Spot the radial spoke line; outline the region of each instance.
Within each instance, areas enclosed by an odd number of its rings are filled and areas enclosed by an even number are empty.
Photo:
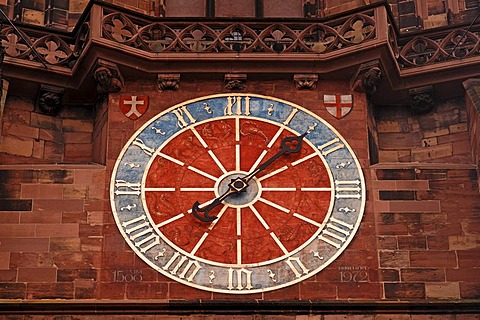
[[[261,162],[264,158],[265,156],[268,152],[268,150],[264,150],[261,154],[257,159],[250,169],[249,172],[251,172],[258,167]],[[267,146],[268,149],[270,149],[276,141],[284,129],[284,127],[280,127],[275,134]]]
[[[198,132],[194,127],[190,127],[191,130],[202,145],[204,148],[208,148],[208,145]]]
[[[271,177],[284,171],[288,169],[288,166],[284,166],[270,173],[259,178],[258,181],[261,181]]]
[[[150,187],[142,189],[146,192],[173,192],[177,189],[175,188],[163,188],[151,187]]]
[[[184,212],[179,214],[167,220],[156,225],[159,229],[160,228],[173,222],[185,216]]]
[[[192,166],[190,166],[186,167],[190,170],[195,172],[205,177],[214,181],[217,181],[218,178],[207,173],[199,169]]]
[[[257,218],[259,220],[266,230],[269,230],[270,228],[266,221],[263,218],[253,205],[250,205],[249,207]]]
[[[224,205],[218,214],[216,219],[212,222],[208,228],[210,230],[212,230],[218,222],[219,222],[223,215],[225,211],[229,208],[228,205]]]
[[[241,162],[240,144],[236,144],[235,149],[236,154],[235,155],[235,169],[236,171],[240,171],[240,167],[241,163],[240,160]]]
[[[283,125],[282,127],[279,128],[279,129],[271,140],[267,146],[269,148],[271,148],[278,138],[284,129]]]
[[[257,159],[256,161],[252,166],[249,171],[250,172],[251,172],[255,169],[256,169],[267,153],[268,152],[267,150],[263,150],[261,154]]]
[[[263,189],[262,187],[262,191],[295,191],[298,189],[294,187],[264,187]]]
[[[276,233],[272,232],[270,234],[271,236],[283,252],[284,254],[288,254],[289,252],[280,240],[275,234]]]
[[[276,203],[270,201],[261,197],[260,196],[259,201],[260,201],[268,205],[286,213],[289,213],[290,211],[290,210]]]
[[[179,191],[186,192],[214,192],[215,190],[216,189],[212,187],[212,188],[190,187],[184,187],[179,189],[181,190]]]
[[[292,166],[295,166],[316,156],[318,155],[315,153],[313,153],[311,154],[291,163]]]
[[[241,243],[241,239],[237,239],[237,264],[241,264],[242,262],[242,254]]]
[[[240,141],[240,119],[239,117],[235,117],[235,141],[238,142]]]
[[[213,152],[212,150],[208,150],[208,152],[211,157],[215,162],[220,169],[224,174],[228,172],[227,171],[223,165]]]
[[[209,232],[205,232],[190,253],[190,254],[194,255],[203,243],[209,234],[207,233]]]
[[[222,171],[224,173],[228,172],[227,171],[219,160],[215,155],[212,150],[208,150],[209,155],[210,155],[217,165]],[[203,138],[194,127],[192,127],[190,128],[198,140],[202,145],[204,148],[208,148],[208,145]]]
[[[293,216],[304,221],[313,225],[319,228],[323,227],[322,226],[322,224],[315,221],[300,214],[296,213],[294,213]]]
[[[317,191],[322,192],[326,191],[330,191],[334,190],[330,187],[304,187],[300,189],[302,190],[300,191]]]
[[[177,164],[181,166],[183,166],[186,164],[181,161],[168,155],[163,153],[159,151],[156,153],[161,157]]]
[[[241,220],[241,208],[236,208],[236,232],[237,236],[241,236],[242,235]]]

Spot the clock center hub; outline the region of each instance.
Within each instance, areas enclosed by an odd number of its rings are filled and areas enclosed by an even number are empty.
[[[238,190],[238,191],[226,198],[223,202],[231,207],[240,208],[246,207],[256,202],[260,198],[261,192],[261,185],[259,181],[255,178],[254,178],[248,182],[248,186],[244,188],[244,182],[237,178],[241,178],[246,177],[248,173],[243,171],[231,171],[221,176],[215,185],[215,193],[217,197],[225,193],[231,188]]]

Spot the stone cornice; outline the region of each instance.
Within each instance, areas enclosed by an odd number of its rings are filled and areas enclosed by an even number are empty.
[[[420,86],[448,81],[460,81],[477,74],[480,61],[480,21],[467,32],[465,26],[439,29],[414,35],[399,34],[387,5],[382,2],[370,5],[343,14],[321,19],[187,19],[155,18],[132,12],[101,2],[92,1],[71,33],[44,28],[19,25],[20,32],[39,53],[41,58],[35,56],[25,41],[18,36],[10,26],[4,26],[2,32],[2,43],[6,50],[4,65],[4,75],[9,80],[19,80],[62,87],[75,91],[91,84],[93,69],[98,59],[103,59],[116,64],[128,78],[129,70],[134,71],[136,76],[140,74],[151,75],[162,73],[246,73],[293,74],[316,73],[321,80],[331,77],[348,79],[362,63],[378,60],[385,75],[385,83],[394,91],[414,88]],[[437,77],[438,71],[442,71],[446,77]]]
[[[149,314],[166,315],[206,315],[210,314],[223,315],[283,315],[287,314],[298,315],[306,314],[310,315],[333,314],[411,314],[480,314],[480,306],[477,300],[456,302],[452,301],[418,301],[414,302],[404,301],[287,301],[271,301],[243,300],[235,301],[219,300],[167,301],[163,300],[143,301],[94,301],[76,302],[65,300],[45,301],[3,301],[0,306],[0,314],[17,315],[47,315],[51,314],[60,315],[111,315],[115,314],[130,315],[145,315]]]

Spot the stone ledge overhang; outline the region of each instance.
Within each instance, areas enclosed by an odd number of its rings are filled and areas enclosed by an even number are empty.
[[[275,301],[245,300],[154,300],[120,301],[92,300],[79,302],[67,300],[20,301],[16,300],[4,300],[0,306],[0,315],[86,315],[112,315],[116,314],[129,315],[199,315],[249,315],[256,314],[269,316],[274,315],[318,315],[335,314],[339,315],[364,314],[374,315],[378,314],[453,315],[457,314],[472,315],[480,315],[480,305],[477,300],[447,301],[352,301],[311,300],[299,301],[295,300]]]
[[[429,84],[445,83],[453,81],[460,82],[479,73],[480,51],[480,23],[473,26],[461,43],[452,50],[455,37],[464,32],[463,26],[415,35],[400,35],[387,5],[382,1],[344,14],[320,19],[173,19],[149,17],[98,1],[91,1],[74,30],[68,33],[45,28],[17,25],[21,31],[39,53],[40,57],[35,56],[24,41],[16,35],[11,27],[4,27],[2,31],[2,43],[6,49],[3,71],[7,80],[43,84],[64,87],[69,91],[85,91],[94,90],[93,69],[99,58],[117,64],[126,79],[138,77],[155,79],[157,73],[174,73],[215,74],[234,73],[290,75],[298,73],[315,73],[325,80],[330,78],[350,80],[361,64],[378,60],[384,76],[381,86],[389,93]],[[443,77],[437,76],[440,70]]]

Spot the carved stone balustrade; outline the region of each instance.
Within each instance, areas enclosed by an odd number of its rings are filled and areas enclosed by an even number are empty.
[[[435,71],[461,67],[464,71],[464,77],[473,76],[474,68],[469,67],[480,63],[480,22],[474,23],[467,32],[466,27],[424,31],[415,35],[403,35],[399,33],[385,3],[370,4],[341,16],[320,18],[284,19],[203,19],[199,18],[179,19],[141,16],[110,4],[93,1],[72,33],[37,27],[19,26],[21,36],[5,23],[1,33],[1,42],[5,49],[4,72],[5,78],[12,77],[75,90],[86,86],[99,59],[112,62],[126,75],[129,69],[146,74],[221,73],[235,72],[249,74],[317,74],[321,78],[328,74],[350,79],[360,65],[376,60],[388,79],[384,79],[394,91],[422,87],[426,82],[445,81],[434,76]],[[52,76],[45,80],[45,70]],[[450,76],[451,81],[463,71]]]

